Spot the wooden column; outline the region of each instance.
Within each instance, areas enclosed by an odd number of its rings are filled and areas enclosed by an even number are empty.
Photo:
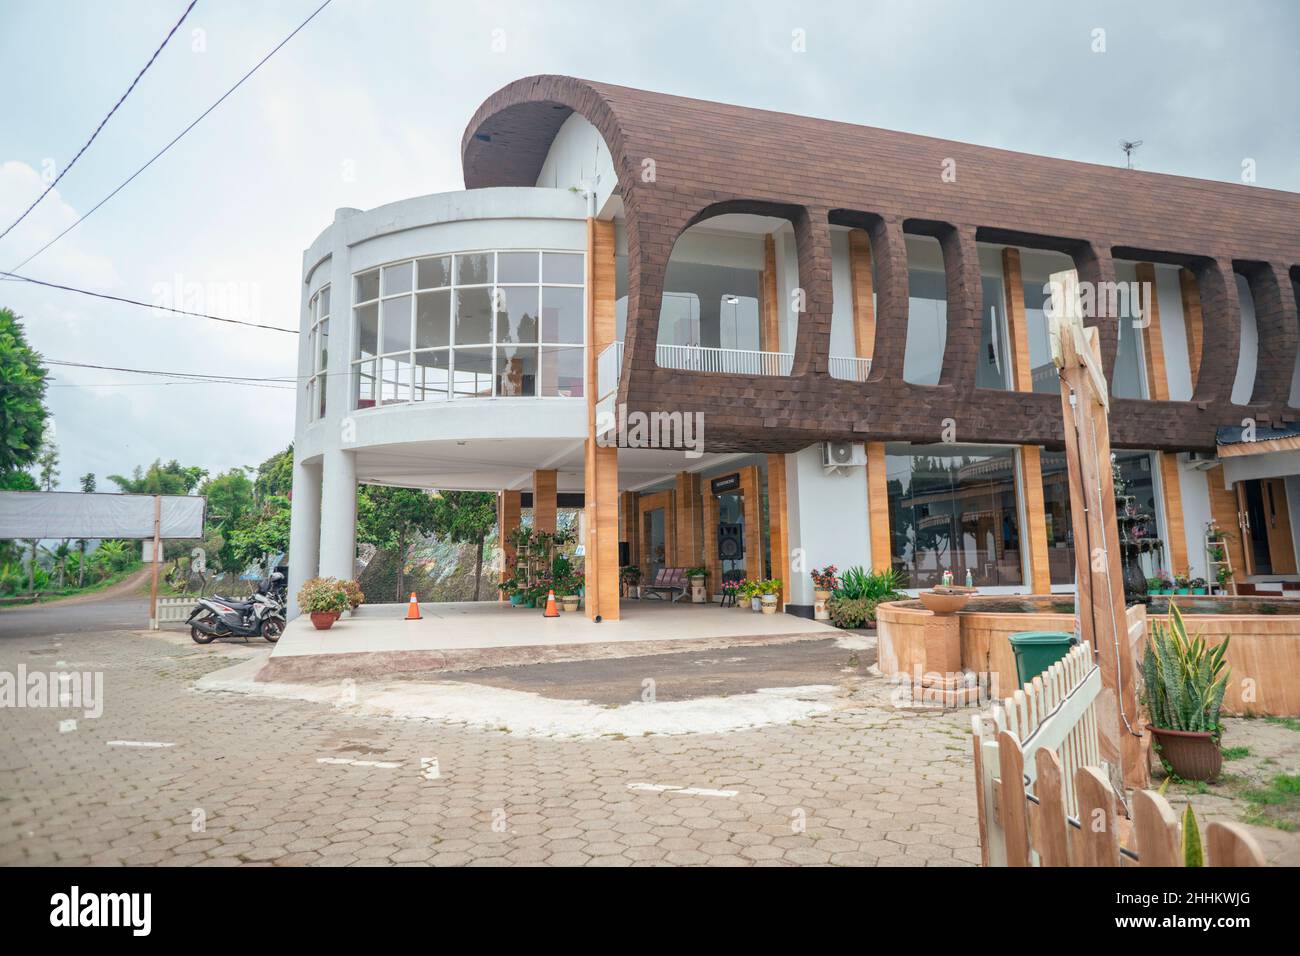
[[[743,500],[745,563],[747,577],[752,580],[761,579],[763,575],[763,542],[761,509],[760,505],[761,491],[759,470],[754,464],[740,469],[740,484]]]
[[[848,232],[850,276],[853,312],[856,355],[860,358],[872,359],[874,351],[876,324],[873,290],[872,261],[869,234],[863,229],[853,229]]]
[[[1194,391],[1197,385],[1202,358],[1202,345],[1204,338],[1203,316],[1199,288],[1195,276],[1190,270],[1183,268],[1179,274],[1180,288],[1185,326],[1191,382]]]
[[[676,519],[675,564],[683,569],[701,565],[703,549],[703,523],[701,510],[700,479],[698,473],[680,472],[676,477],[675,500]]]
[[[503,565],[499,580],[504,581],[516,556],[516,549],[510,538],[511,533],[519,527],[521,515],[521,492],[506,490],[498,493],[498,527],[499,541],[503,557]],[[501,600],[506,599],[502,593]]]
[[[618,449],[613,445],[603,446],[595,440],[597,357],[616,337],[615,294],[615,229],[613,221],[588,219],[587,284],[588,288],[587,371],[588,434],[584,448],[585,573],[585,610],[589,620],[620,620]],[[553,530],[555,521],[554,472],[550,472],[550,521]],[[535,521],[539,521],[540,511],[535,510]]]
[[[762,311],[760,327],[760,351],[780,351],[780,304],[778,296],[777,265],[774,237],[771,233],[764,236],[764,264],[761,276],[761,303]]]
[[[1025,506],[1027,527],[1025,537],[1029,544],[1030,570],[1030,587],[1034,594],[1049,594],[1051,589],[1050,569],[1042,476],[1040,446],[1026,446],[1021,447],[1022,474],[1021,479]],[[1016,391],[1033,392],[1033,371],[1030,356],[1028,321],[1025,309],[1020,257],[1018,248],[1006,247],[1001,251],[1005,305],[1010,348],[1012,383]]]
[[[872,569],[877,572],[892,568],[892,547],[887,486],[885,444],[878,441],[866,444],[867,462],[866,474],[867,478]]]
[[[1139,289],[1141,315],[1148,320],[1143,330],[1145,351],[1147,356],[1146,368],[1149,398],[1156,401],[1169,401],[1167,369],[1164,352],[1158,296],[1156,292],[1156,271],[1153,263],[1138,263],[1135,270]],[[1185,572],[1190,564],[1185,534],[1180,479],[1176,455],[1168,452],[1156,452],[1157,466],[1160,471],[1168,550],[1166,556],[1173,573]]]
[[[1226,533],[1224,544],[1232,565],[1235,583],[1239,583],[1248,575],[1242,529],[1239,523],[1239,506],[1236,490],[1226,488],[1224,470],[1221,464],[1205,471],[1210,500],[1211,514],[1218,527]]]
[[[557,511],[557,471],[551,470],[535,470],[533,477],[533,526],[535,531],[554,533],[556,529]]]
[[[782,581],[779,599],[782,608],[790,600],[793,573],[791,565],[789,542],[788,497],[785,454],[768,454],[767,459],[768,489],[768,503],[772,573],[773,577]]]
[[[718,557],[717,538],[718,514],[718,499],[712,493],[709,481],[703,481],[701,491],[703,538],[703,564],[709,569],[708,584],[711,594],[720,594],[722,589],[722,572],[721,563]]]

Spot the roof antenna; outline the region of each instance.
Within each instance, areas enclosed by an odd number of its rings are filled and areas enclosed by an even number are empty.
[[[1136,141],[1120,141],[1120,147],[1124,152],[1126,157],[1127,169],[1134,169],[1132,158],[1133,152],[1144,143],[1141,139]]]

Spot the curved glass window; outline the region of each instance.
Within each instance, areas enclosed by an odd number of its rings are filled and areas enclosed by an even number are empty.
[[[356,409],[403,402],[479,397],[583,397],[585,381],[585,258],[583,253],[514,250],[459,253],[402,261],[354,275],[353,404]]]
[[[309,420],[314,421],[324,417],[326,410],[326,381],[327,377],[330,295],[330,285],[325,285],[310,299],[308,309],[311,322],[308,341],[309,363],[309,376],[307,380],[308,410]]]

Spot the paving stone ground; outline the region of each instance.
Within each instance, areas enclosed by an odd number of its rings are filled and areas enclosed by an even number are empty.
[[[195,691],[194,680],[231,663],[230,651],[124,632],[9,638],[0,643],[0,669],[103,671],[106,701],[102,718],[78,718],[75,730],[60,732],[69,710],[7,709],[0,712],[0,864],[131,865],[674,865],[978,865],[979,857],[968,732],[969,712],[913,714],[890,706],[886,682],[832,673],[825,682],[841,686],[835,710],[796,723],[723,734],[582,740],[543,739],[422,721],[358,717],[325,704]],[[736,792],[733,797],[628,788],[644,783]],[[110,741],[175,744],[167,747],[109,746]]]

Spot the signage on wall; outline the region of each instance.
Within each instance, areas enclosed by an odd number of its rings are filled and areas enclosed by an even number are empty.
[[[711,491],[715,495],[737,490],[740,486],[740,473],[735,473],[712,479],[711,484]]]

